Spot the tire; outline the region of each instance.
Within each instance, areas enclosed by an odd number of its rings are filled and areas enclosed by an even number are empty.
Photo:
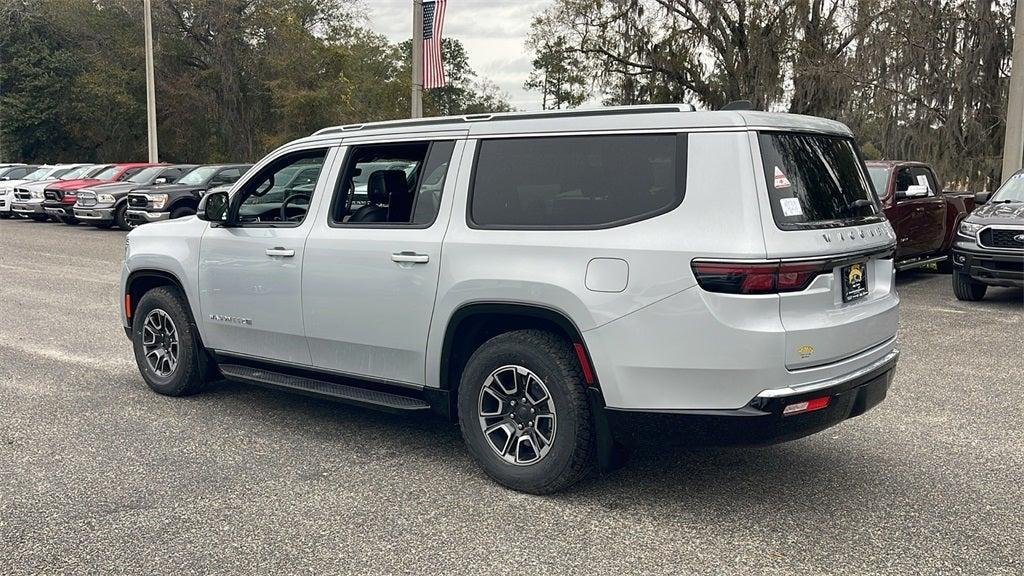
[[[4,212],[0,213],[0,219],[10,219],[13,215],[9,212]]]
[[[458,396],[458,415],[463,438],[472,457],[491,478],[512,489],[534,494],[551,494],[572,485],[592,472],[596,461],[595,427],[586,396],[586,387],[578,361],[569,342],[559,335],[541,330],[520,330],[495,336],[479,347],[469,359],[461,378]],[[530,462],[531,450],[523,447],[518,453],[499,454],[499,445],[509,446],[517,427],[532,434],[530,444],[546,429],[550,438],[546,453],[532,452],[537,458]],[[516,409],[509,397],[520,393],[522,382],[531,380],[518,370],[531,372],[546,389],[550,402],[524,403],[521,396]],[[504,394],[508,390],[493,387],[497,381],[492,378],[495,374],[507,384],[516,378],[515,388],[503,401],[482,390],[486,387]],[[491,440],[484,432],[484,426],[512,426],[511,433],[496,429]],[[543,396],[543,390],[533,383],[530,399]],[[486,419],[481,417],[482,409],[501,413]],[[523,409],[527,406],[535,407],[538,413],[534,417]],[[523,463],[508,461],[522,456]],[[543,413],[554,411],[553,417]],[[517,446],[528,443],[520,440]]]
[[[975,281],[967,275],[960,272],[954,271],[952,277],[953,290],[955,295],[958,300],[967,301],[978,301],[984,298],[987,289],[987,285],[983,283]]]
[[[71,217],[65,217],[60,220],[63,224],[72,226],[76,226],[81,222],[77,218]]]
[[[41,215],[34,215],[30,216],[31,219],[37,222],[46,222],[50,220],[49,216]]]
[[[173,210],[170,215],[170,219],[175,219],[193,215],[197,214],[196,213],[196,209],[189,207],[181,207]]]
[[[111,225],[117,226],[120,230],[129,231],[135,227],[127,220],[126,211],[127,213],[127,203],[125,202],[120,205],[114,212],[114,219]]]
[[[185,300],[176,289],[168,287],[157,287],[145,293],[134,312],[132,331],[133,348],[139,371],[149,387],[159,394],[170,396],[186,396],[202,391],[208,380],[207,360]],[[172,323],[177,343],[177,357],[173,366],[160,362],[158,352],[152,364],[147,358],[146,334],[152,333],[152,326],[165,327],[167,319]],[[147,320],[154,316],[154,325],[147,325]],[[160,323],[155,323],[155,318],[160,318]],[[165,346],[164,351],[172,349]]]

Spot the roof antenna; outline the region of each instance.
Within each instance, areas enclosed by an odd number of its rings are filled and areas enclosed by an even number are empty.
[[[729,102],[719,110],[725,111],[732,110],[754,110],[753,103],[749,100],[737,100]]]

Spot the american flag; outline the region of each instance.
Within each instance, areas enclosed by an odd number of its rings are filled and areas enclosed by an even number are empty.
[[[446,0],[423,0],[423,87],[426,89],[444,87],[446,82],[442,54],[442,32],[444,16],[446,5]]]

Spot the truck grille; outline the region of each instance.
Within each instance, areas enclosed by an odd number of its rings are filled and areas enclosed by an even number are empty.
[[[128,205],[132,207],[140,208],[144,208],[148,205],[148,200],[145,196],[139,195],[129,195],[128,200]]]
[[[63,198],[63,193],[57,190],[45,189],[44,192],[44,199],[52,201],[59,201]]]
[[[1011,249],[1024,250],[1024,228],[1003,228],[989,227],[980,231],[979,238],[979,245],[988,248],[1006,248]]]
[[[18,189],[15,192],[15,198],[18,200],[26,201],[31,199],[31,194],[28,190]]]
[[[77,205],[83,207],[91,207],[97,205],[96,196],[94,193],[87,192],[83,192],[78,194]]]

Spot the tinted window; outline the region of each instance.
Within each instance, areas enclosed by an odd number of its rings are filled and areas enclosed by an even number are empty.
[[[872,166],[868,168],[870,177],[874,186],[876,194],[881,197],[886,194],[890,171],[890,168],[883,166]]]
[[[436,142],[431,147],[420,180],[419,188],[415,197],[412,221],[413,224],[428,224],[434,221],[440,206],[441,197],[455,143],[449,140],[448,142]]]
[[[475,225],[489,227],[595,227],[620,224],[666,212],[681,202],[684,193],[686,136],[674,134],[551,137],[481,140],[477,155],[470,210],[471,220]]]
[[[991,197],[990,203],[1004,202],[1011,203],[1017,203],[1024,202],[1024,172],[1019,172],[1010,177]]]
[[[794,229],[852,225],[869,220],[881,220],[880,211],[865,169],[850,138],[790,133],[760,133],[759,138],[764,172],[771,201],[771,207],[776,223],[783,229]]]

